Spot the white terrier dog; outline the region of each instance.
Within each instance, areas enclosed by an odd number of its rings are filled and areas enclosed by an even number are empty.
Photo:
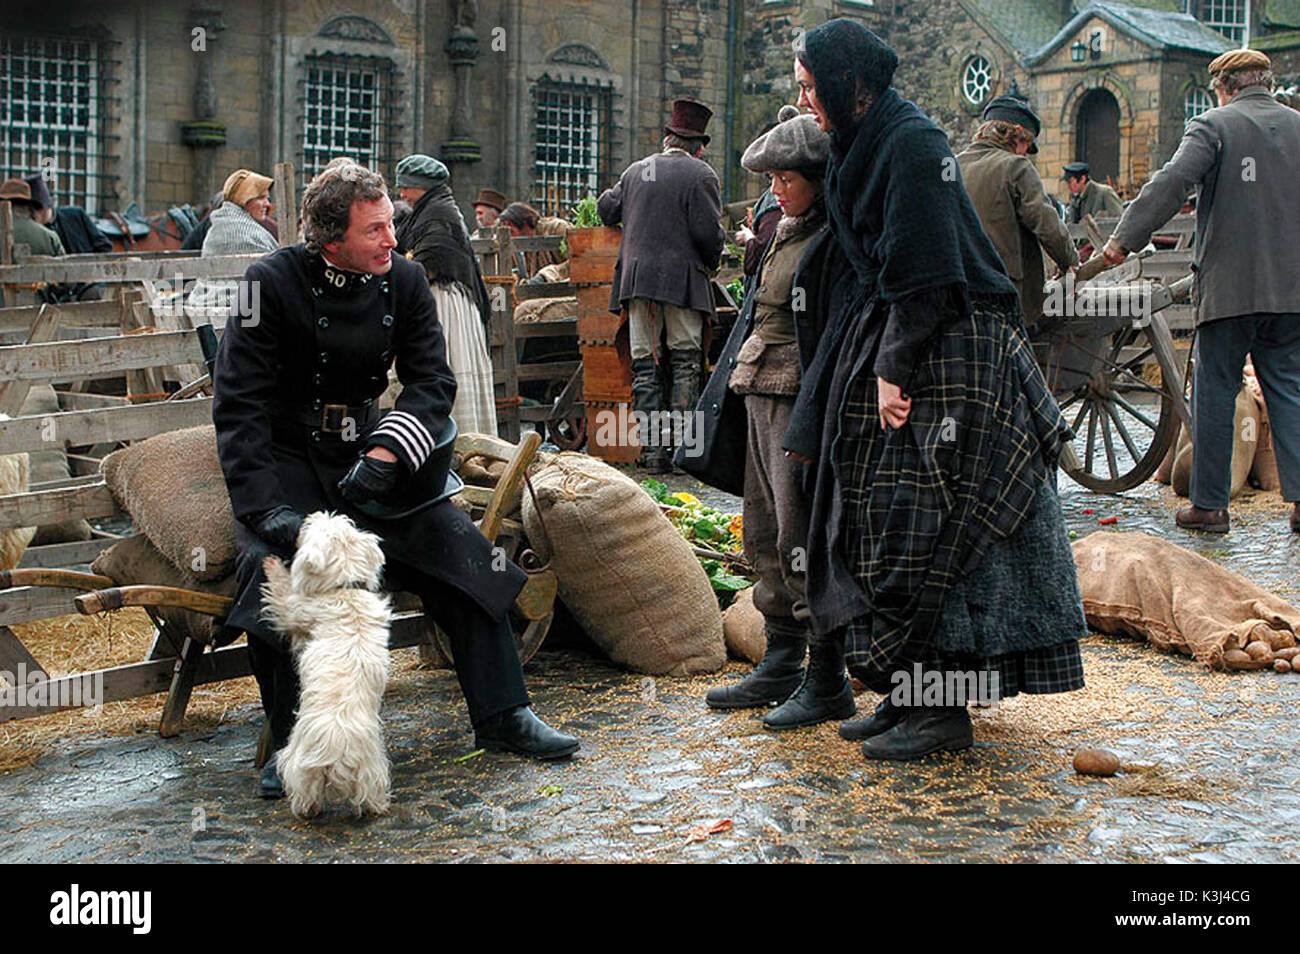
[[[318,512],[307,517],[300,531],[296,553],[289,570],[276,556],[265,559],[264,618],[280,631],[289,634],[301,684],[298,717],[288,743],[279,755],[278,768],[294,815],[313,816],[331,802],[346,802],[358,816],[368,811],[381,815],[390,805],[390,769],[379,711],[389,672],[390,600],[378,592],[384,559],[377,536],[359,530],[347,516]]]

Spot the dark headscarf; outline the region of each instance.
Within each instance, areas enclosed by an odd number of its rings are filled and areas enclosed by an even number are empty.
[[[878,36],[854,20],[837,18],[815,27],[804,35],[802,49],[797,52],[798,61],[813,75],[818,97],[837,133],[845,134],[861,121],[861,107],[867,97],[874,98],[890,86],[899,61],[896,53]]]

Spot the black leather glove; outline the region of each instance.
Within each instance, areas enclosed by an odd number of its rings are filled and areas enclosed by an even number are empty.
[[[273,546],[288,551],[294,551],[300,529],[305,517],[288,505],[280,505],[260,515],[252,524],[253,531],[262,539]]]
[[[393,489],[397,482],[399,474],[399,466],[397,462],[384,461],[370,456],[362,456],[338,484],[342,496],[351,503],[357,504],[377,499],[386,495]]]

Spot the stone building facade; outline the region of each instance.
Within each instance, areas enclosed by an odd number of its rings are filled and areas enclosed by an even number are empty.
[[[1063,162],[1087,157],[1129,194],[1174,151],[1188,111],[1209,105],[1203,66],[1230,42],[1202,22],[1209,9],[1198,0],[611,0],[201,0],[189,5],[126,0],[53,0],[45,9],[9,13],[0,34],[0,173],[19,174],[50,167],[58,201],[79,203],[97,212],[139,201],[150,212],[181,203],[200,204],[239,166],[269,173],[280,160],[295,163],[299,186],[334,154],[356,155],[390,175],[399,158],[417,150],[445,158],[463,204],[485,185],[562,213],[581,195],[606,188],[629,162],[658,148],[669,102],[678,95],[699,98],[715,110],[705,157],[716,167],[729,200],[756,195],[762,182],[739,167],[739,154],[794,96],[792,44],[797,34],[835,15],[856,17],[895,46],[902,60],[896,83],[947,130],[956,148],[967,141],[988,98],[1012,90],[1030,97],[1044,121],[1038,160],[1045,179],[1053,183]],[[1242,37],[1274,55],[1283,78],[1300,70],[1300,0],[1253,0]]]

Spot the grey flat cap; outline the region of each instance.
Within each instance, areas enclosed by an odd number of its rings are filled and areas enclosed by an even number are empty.
[[[829,151],[829,136],[819,129],[813,116],[809,114],[802,114],[780,123],[751,143],[742,156],[741,163],[748,171],[755,172],[823,167],[826,163]]]

